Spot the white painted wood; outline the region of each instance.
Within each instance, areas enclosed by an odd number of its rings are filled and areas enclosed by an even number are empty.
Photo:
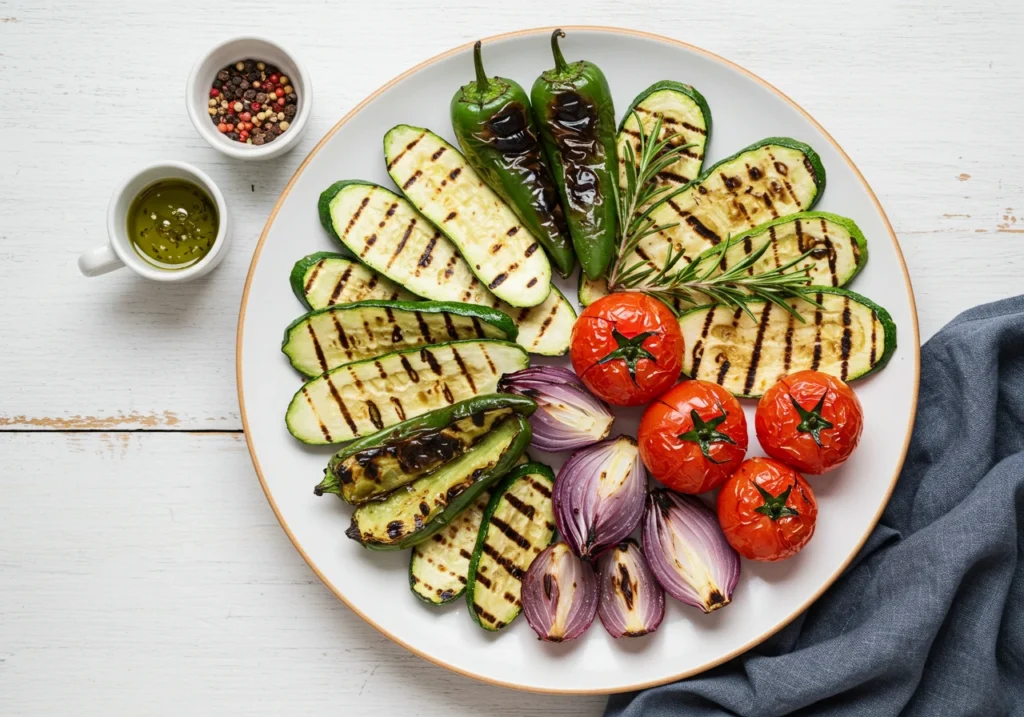
[[[0,433],[0,456],[4,456],[0,518],[0,715],[127,715],[420,715],[595,715],[604,699],[528,695],[479,683],[430,664],[384,638],[338,601],[307,567],[278,525],[252,472],[244,441],[239,434],[106,434]]]
[[[260,229],[281,188],[318,137],[359,100],[395,74],[453,45],[490,34],[556,22],[618,25],[667,34],[722,54],[775,84],[813,114],[848,151],[875,188],[901,239],[915,285],[923,338],[968,306],[1018,293],[1024,264],[1021,138],[1024,6],[1015,0],[858,2],[724,0],[710,5],[604,0],[518,0],[514,3],[353,3],[179,0],[172,4],[86,0],[0,0],[0,72],[6,91],[0,119],[0,428],[238,429],[234,384],[234,330],[242,284]],[[258,488],[242,442],[232,435],[0,435],[0,714],[376,714],[598,714],[602,699],[529,696],[479,685],[412,657],[365,626],[320,585],[285,538]],[[118,181],[137,166],[164,157],[192,162],[210,173],[231,202],[236,231],[230,256],[214,274],[193,286],[151,286],[123,273],[90,280],[77,275],[77,254],[105,240],[105,203]],[[272,35],[300,53],[316,85],[316,104],[308,133],[295,153],[261,166],[229,161],[201,142],[188,121],[181,96],[192,59],[217,39],[249,30]]]

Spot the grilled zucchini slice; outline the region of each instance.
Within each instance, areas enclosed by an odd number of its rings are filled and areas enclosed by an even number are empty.
[[[328,252],[317,252],[304,257],[295,263],[290,275],[290,284],[297,298],[310,310],[322,309],[329,306],[366,300],[413,301],[419,299],[415,295],[369,268],[340,254]]]
[[[804,301],[792,300],[788,302],[804,319],[804,323],[773,303],[754,300],[749,304],[755,320],[741,310],[717,305],[698,307],[685,312],[678,318],[686,348],[683,357],[683,373],[690,377],[717,383],[739,397],[756,398],[785,375],[804,369],[820,370],[847,381],[863,377],[880,369],[886,364],[896,347],[896,327],[887,311],[864,297],[844,289],[829,287],[813,287],[815,299],[823,308]]]
[[[757,263],[747,271],[751,275],[781,267],[809,251],[810,255],[801,263],[793,267],[794,272],[808,268],[811,284],[835,287],[845,286],[860,272],[867,260],[867,242],[862,232],[853,220],[826,212],[804,212],[774,220],[761,225],[752,231],[731,241],[723,256],[718,248],[709,249],[696,260],[701,263],[715,261],[718,265],[717,274],[725,271],[766,244],[771,244]],[[698,272],[706,268],[698,266]]]
[[[677,225],[642,239],[635,252],[635,260],[642,260],[659,269],[664,265],[670,246],[677,252],[682,252],[685,261],[691,261],[708,248],[753,229],[766,221],[803,211],[809,211],[819,199],[825,187],[825,172],[817,153],[808,145],[789,138],[767,138],[714,165],[676,196],[658,208],[651,216],[658,225]]]
[[[351,504],[358,505],[377,498],[434,470],[469,450],[498,422],[514,412],[530,416],[537,406],[531,399],[507,394],[492,394],[475,397],[402,422],[349,444],[333,456],[325,470],[325,477],[314,491],[317,495],[331,492]]]
[[[410,587],[416,597],[434,606],[450,603],[459,597],[465,590],[471,560],[483,515],[489,503],[494,488],[488,488],[466,509],[454,520],[428,539],[414,546],[411,555],[409,571]],[[524,451],[516,462],[516,466],[531,462],[528,454]]]
[[[505,627],[517,617],[522,608],[520,600],[521,581],[536,556],[553,541],[555,526],[552,492],[555,476],[548,466],[530,462],[511,471],[496,488],[483,517],[469,569],[466,594],[471,616],[484,629],[495,631]]]
[[[500,301],[498,308],[509,315],[519,330],[517,342],[530,353],[551,356],[562,355],[568,351],[571,331],[577,317],[576,311],[572,305],[553,284],[548,298],[538,306],[526,308],[514,308]]]
[[[771,244],[756,264],[747,271],[751,275],[780,267],[810,251],[810,255],[792,270],[808,269],[811,284],[836,287],[846,286],[861,270],[868,258],[867,242],[862,232],[853,220],[826,212],[804,212],[767,222],[748,233],[732,240],[722,256],[720,246],[707,249],[695,261],[699,263],[714,262],[718,266],[713,275],[719,274],[759,249],[767,243]],[[608,293],[606,280],[588,281],[581,277],[578,290],[581,305],[587,306]],[[671,304],[678,313],[694,307],[675,299]],[[698,266],[697,271],[701,272],[711,267]]]
[[[296,369],[307,376],[314,377],[344,364],[407,349],[434,344],[440,341],[454,341],[472,338],[514,340],[518,331],[510,318],[501,312],[478,305],[450,302],[411,302],[365,301],[334,306],[308,313],[292,323],[285,331],[282,349]]]
[[[393,491],[381,500],[371,502],[355,509],[347,535],[369,548],[383,550],[405,549],[422,542],[448,525],[485,490],[509,470],[528,446],[531,436],[530,424],[525,417],[514,413],[501,422],[470,450],[441,468]]]
[[[477,174],[458,150],[428,129],[398,124],[384,136],[384,149],[388,172],[410,202],[455,244],[473,272],[488,289],[503,301],[518,307],[536,306],[546,299],[550,290],[551,268],[547,256],[536,239],[522,224],[514,212]]]
[[[489,293],[473,274],[452,243],[407,201],[389,190],[374,184],[357,180],[344,180],[333,184],[321,193],[318,205],[321,223],[331,236],[351,251],[361,262],[417,295],[430,300],[488,304]]]
[[[617,139],[620,170],[620,187],[625,188],[626,145],[632,145],[635,157],[640,157],[640,125],[645,136],[650,136],[655,121],[660,118],[662,123],[658,141],[673,135],[672,146],[693,145],[684,151],[676,162],[657,175],[655,179],[657,186],[673,188],[681,187],[700,176],[706,145],[710,138],[712,123],[710,109],[704,97],[694,87],[673,81],[661,81],[650,86],[636,97],[624,114]],[[634,112],[641,117],[638,125]]]
[[[324,445],[343,442],[369,434],[400,422],[478,395],[493,393],[501,376],[524,368],[529,364],[528,356],[520,346],[509,342],[492,340],[466,340],[401,351],[374,358],[343,365],[305,383],[294,396],[286,412],[286,424],[291,434],[304,443]]]
[[[493,488],[488,488],[466,509],[449,524],[426,540],[413,547],[409,569],[410,588],[415,596],[430,605],[441,605],[453,602],[465,592],[469,567],[483,515],[489,503]]]
[[[428,300],[465,302],[495,308],[512,317],[519,329],[519,343],[532,353],[559,356],[568,350],[569,334],[553,329],[575,319],[575,310],[560,292],[553,290],[541,304],[526,309],[503,302],[484,287],[470,269],[452,242],[438,231],[404,199],[381,187],[366,182],[344,181],[335,183],[320,195],[320,222],[335,239],[344,236],[353,247],[358,247],[359,232],[378,229],[382,232],[368,248],[363,241],[360,259],[372,268],[359,267],[366,274],[380,271],[378,283],[389,280],[391,285],[402,284],[409,291]],[[387,233],[378,225],[393,226],[398,215],[411,217],[399,236]],[[323,308],[321,294],[308,296],[312,308]],[[431,273],[438,264],[444,267],[440,273]],[[411,226],[411,231],[405,237],[405,230]],[[400,261],[393,257],[409,257]]]

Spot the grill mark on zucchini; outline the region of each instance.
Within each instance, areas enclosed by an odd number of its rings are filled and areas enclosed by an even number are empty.
[[[304,292],[309,293],[320,271],[324,264],[324,260],[320,259],[314,266],[304,286]]]
[[[440,235],[439,231],[434,234],[417,263],[417,266],[423,268],[427,268],[430,264],[432,260],[432,253]]]
[[[422,175],[422,171],[417,169],[402,185],[402,189],[405,190],[412,186]]]
[[[412,150],[425,134],[425,131],[407,144],[404,150],[403,150],[392,159],[393,160],[386,165],[389,170],[409,151]],[[439,154],[432,158],[435,159],[441,155]]]
[[[668,125],[676,125],[684,127],[686,129],[707,136],[707,130],[693,125],[688,122],[679,120],[665,115],[661,112],[648,110],[639,104],[632,108],[640,114],[651,115],[662,120],[663,124]]]
[[[693,362],[693,371],[695,376],[703,359],[703,342],[707,337],[718,307],[713,307],[708,311],[699,342],[696,341],[692,350]],[[701,349],[699,353],[697,349]]]
[[[481,344],[480,349],[487,363],[492,375],[497,375],[497,370],[494,364],[485,347]]]
[[[531,547],[530,541],[521,535],[505,521],[496,516],[492,515],[490,519],[490,523],[499,529],[504,535],[521,548],[525,549]]]
[[[831,275],[832,287],[838,286],[838,277],[836,269],[836,252],[828,234],[826,221],[822,217],[821,221],[821,229],[823,234],[825,246],[828,252],[828,263]],[[856,254],[856,244],[854,241],[853,246]]]
[[[417,311],[414,313],[420,334],[426,344],[431,344],[435,343],[429,328],[421,312]],[[431,368],[433,368],[437,374],[436,361],[431,362]]]
[[[447,147],[442,145],[439,149],[434,152],[431,156],[431,161],[435,161],[446,151]],[[396,162],[401,156],[400,154],[396,160]]]
[[[505,495],[505,500],[527,518],[532,520],[535,514],[535,510],[534,506],[526,504],[513,494],[510,493]]]
[[[479,321],[476,317],[472,317],[472,324],[475,332],[478,338],[484,338],[485,336],[483,328]]]
[[[332,314],[332,318],[339,341],[345,351],[348,358],[351,359],[352,355],[350,347],[350,343],[347,335],[340,323],[339,319],[336,315]]]
[[[413,369],[407,357],[403,355],[400,360],[400,363],[410,380],[414,383],[419,383],[419,376],[417,371]]]
[[[332,397],[336,403],[342,416],[349,428],[353,433],[357,433],[357,427],[353,420],[345,403],[336,388],[330,375],[325,375],[325,379]],[[311,403],[311,409],[317,414],[316,408]]]
[[[410,236],[417,222],[417,218],[413,218],[410,222],[403,234],[396,248],[386,265],[386,270],[390,270],[394,262],[403,251]]]
[[[440,376],[442,372],[440,365],[436,358],[427,348],[423,348],[420,355],[422,360],[427,364],[434,374]]]
[[[821,341],[821,329],[823,318],[823,314],[821,308],[816,308],[815,311],[814,321],[816,329],[814,343],[813,356],[811,366],[811,370],[817,370],[820,364],[822,348]],[[816,296],[816,301],[820,304],[822,300],[822,296],[819,292]]]
[[[709,229],[697,218],[687,213],[684,221],[691,226],[698,234],[709,241],[713,245],[717,245],[721,242],[721,238],[716,233]],[[676,206],[677,212],[681,211]]]
[[[370,197],[366,196],[361,201],[359,206],[351,217],[345,230],[342,236],[347,236],[361,215],[363,211],[370,201]]]
[[[401,421],[406,421],[406,414],[401,400],[393,396],[389,399],[394,407],[396,413]]]
[[[301,391],[312,412],[316,417],[321,431],[325,439],[329,444],[333,441],[330,433],[326,426],[320,418],[315,406],[305,387],[302,387]]]
[[[329,302],[331,305],[335,304],[337,300],[344,288],[352,272],[353,265],[349,265],[342,274],[337,283],[330,297]],[[307,284],[307,292],[309,288]]]
[[[788,312],[788,322],[785,337],[784,362],[783,375],[788,374],[791,364],[792,357],[793,339],[795,316]],[[795,306],[791,307],[796,310]]]
[[[770,315],[774,304],[769,302],[765,302],[762,312],[754,345],[752,350],[752,354],[745,381],[744,393],[749,394],[753,386],[761,356],[762,346]]]
[[[849,302],[849,297],[844,297],[844,306],[842,314],[842,321],[843,331],[840,344],[841,348],[841,380],[846,381],[848,376],[849,359],[852,347],[852,332],[850,328],[852,321],[852,317]]]
[[[728,373],[730,366],[730,361],[726,358],[722,363],[717,376],[716,382],[721,386],[724,382],[725,378]]]
[[[878,321],[876,312],[872,310],[871,315],[872,323],[871,334],[871,347],[869,359],[869,365],[873,367],[876,363],[877,343],[876,332],[876,328]]]
[[[515,579],[521,581],[525,575],[525,571],[517,566],[510,560],[502,555],[488,543],[485,542],[481,547],[482,552],[493,560]],[[482,573],[478,573],[477,579],[487,587],[492,587],[489,580],[485,583],[481,578],[486,578]],[[525,547],[531,547],[528,541]]]
[[[306,326],[313,345],[316,357],[322,371],[326,371],[328,366],[325,356],[314,329],[311,323],[307,323]]]
[[[453,346],[452,353],[460,372],[466,380],[474,394],[477,393],[476,384],[471,374],[468,370],[461,356]]]

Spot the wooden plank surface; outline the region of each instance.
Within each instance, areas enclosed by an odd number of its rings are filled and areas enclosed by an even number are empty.
[[[0,107],[0,388],[0,714],[225,714],[596,715],[603,699],[530,696],[481,685],[416,659],[363,624],[320,585],[279,529],[256,482],[241,437],[234,382],[234,331],[244,275],[263,224],[279,192],[309,149],[346,111],[398,72],[452,46],[481,36],[557,22],[616,25],[670,35],[724,55],[776,85],[814,115],[848,151],[879,195],[899,236],[916,289],[923,339],[966,307],[1020,292],[1024,258],[1024,145],[1021,141],[1024,5],[1012,0],[930,0],[841,2],[724,0],[710,5],[609,0],[519,0],[514,3],[351,3],[182,0],[169,4],[100,0],[0,0],[0,73],[8,90]],[[116,184],[140,164],[170,158],[192,162],[209,173],[229,198],[235,230],[230,255],[211,277],[187,286],[149,285],[124,272],[88,281],[77,274],[76,255],[105,241],[106,204]],[[193,60],[215,41],[240,33],[266,34],[301,53],[316,88],[314,115],[296,152],[259,165],[229,161],[199,140],[184,111],[183,88]]]

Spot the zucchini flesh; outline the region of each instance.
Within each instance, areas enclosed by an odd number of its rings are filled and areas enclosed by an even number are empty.
[[[696,260],[701,262],[714,261],[719,265],[715,274],[720,274],[767,244],[771,244],[758,261],[746,271],[750,276],[783,266],[810,251],[806,259],[793,267],[792,271],[808,269],[811,284],[824,286],[839,287],[846,285],[860,271],[867,259],[867,244],[862,232],[853,220],[825,212],[804,212],[768,222],[743,236],[732,240],[722,256],[717,249],[710,249]]]
[[[509,340],[515,338],[517,331],[511,320],[504,314],[482,306],[450,302],[402,302],[368,301],[330,307],[309,313],[295,321],[286,329],[282,349],[296,369],[307,376],[313,377],[344,364],[411,348],[429,345],[442,341],[453,341],[472,338]]]
[[[741,310],[718,305],[699,307],[685,312],[678,318],[686,348],[683,357],[683,373],[690,377],[717,383],[739,397],[757,397],[784,376],[805,369],[823,371],[847,381],[862,377],[882,368],[896,348],[896,328],[888,312],[858,294],[830,287],[814,287],[814,298],[825,308],[818,308],[809,302],[794,300],[788,302],[806,321],[801,322],[784,309],[770,302],[754,301],[750,303],[753,319]]]
[[[409,570],[410,588],[417,597],[431,605],[440,605],[449,603],[460,597],[466,588],[469,567],[483,515],[489,503],[493,490],[487,489],[471,505],[449,524],[426,540],[417,544],[412,551]]]
[[[510,407],[471,415],[435,431],[424,431],[403,440],[364,448],[338,461],[332,460],[329,469],[337,479],[341,497],[350,504],[359,505],[384,495],[435,470],[469,450],[499,422],[513,413]]]
[[[468,575],[467,596],[471,616],[484,629],[495,631],[505,627],[517,617],[522,608],[520,600],[522,578],[537,555],[552,542],[555,532],[554,510],[551,495],[554,479],[551,469],[541,464],[530,463],[513,470],[496,488],[482,520]]]
[[[582,273],[579,278],[578,289],[578,299],[582,307],[586,307],[604,296],[608,295],[607,280],[603,278],[593,280],[587,279]]]
[[[487,488],[508,471],[528,445],[531,434],[527,419],[517,414],[506,418],[472,449],[438,470],[395,490],[382,499],[358,507],[353,513],[351,526],[345,534],[369,548],[385,550],[407,548],[425,540],[450,523]]]
[[[820,197],[825,181],[824,170],[816,153],[807,145],[785,138],[769,138],[753,145],[711,167],[698,179],[651,214],[655,224],[672,227],[651,235],[642,240],[626,265],[642,259],[657,270],[663,267],[670,248],[683,254],[683,261],[690,261],[709,248],[776,218],[811,209]]]
[[[398,256],[408,255],[414,259],[411,268],[405,260],[388,263],[405,236],[384,233],[360,258],[373,269],[356,265],[369,275],[379,270],[381,280],[404,285],[408,291],[429,300],[463,302],[495,308],[512,317],[519,329],[517,341],[533,354],[560,355],[568,350],[568,332],[552,330],[575,320],[575,310],[560,292],[553,290],[541,304],[525,309],[502,301],[483,286],[447,237],[432,229],[428,232],[429,222],[406,201],[382,187],[362,182],[338,182],[321,195],[321,220],[336,238],[335,223],[340,227],[340,235],[344,235],[350,221],[354,223],[345,240],[357,247],[358,226],[379,228],[380,221],[385,221],[385,230],[399,214],[419,217]],[[309,297],[311,308],[321,308],[322,298]],[[445,268],[440,274],[429,273],[438,264]],[[396,208],[392,216],[386,217],[393,204]],[[363,200],[369,198],[367,204],[360,210]]]
[[[419,298],[371,269],[339,254],[317,252],[297,261],[291,273],[291,282],[293,290],[301,302],[313,311],[330,306],[366,300],[414,301]]]
[[[510,316],[518,329],[517,342],[530,353],[549,356],[562,355],[568,351],[571,331],[577,317],[576,311],[572,305],[553,284],[548,298],[538,306],[526,308],[517,308],[500,301],[497,308]]]
[[[456,245],[473,272],[488,289],[505,302],[518,307],[534,306],[543,302],[550,291],[551,269],[547,256],[534,236],[522,224],[514,212],[477,174],[458,150],[429,130],[399,124],[390,130],[384,137],[385,157],[389,174],[412,204]]]
[[[385,188],[366,182],[345,181],[336,183],[323,192],[320,199],[322,223],[331,234],[357,256],[360,261],[418,296],[432,300],[486,304],[489,293],[473,274],[452,243],[407,201]]]
[[[657,118],[662,120],[658,141],[673,135],[672,146],[693,145],[682,152],[678,160],[657,175],[655,181],[658,187],[681,187],[699,176],[703,164],[704,154],[710,131],[710,111],[702,96],[691,87],[674,82],[661,82],[653,85],[638,96],[624,115],[617,139],[620,170],[620,187],[625,189],[626,144],[631,145],[636,159],[640,158],[640,124],[645,135],[649,137]],[[634,114],[634,110],[640,117],[639,125]]]
[[[286,414],[286,424],[292,435],[302,442],[322,445],[342,442],[363,436],[405,420],[477,395],[493,393],[501,376],[526,367],[529,362],[526,352],[516,344],[491,340],[467,340],[408,350],[343,365],[307,382],[293,397]]]
[[[791,271],[807,269],[811,284],[824,286],[841,287],[847,285],[860,271],[868,259],[867,242],[854,220],[825,212],[805,212],[773,220],[761,225],[745,235],[731,240],[723,256],[720,247],[711,247],[704,252],[694,261],[718,263],[713,275],[718,275],[758,250],[767,243],[771,244],[759,261],[746,271],[750,275],[765,272],[782,266],[810,251],[806,259],[793,267]],[[606,279],[589,280],[581,276],[578,291],[581,306],[587,306],[608,293]],[[694,307],[675,298],[670,304],[678,313]],[[698,267],[697,272],[703,272],[708,267]]]

